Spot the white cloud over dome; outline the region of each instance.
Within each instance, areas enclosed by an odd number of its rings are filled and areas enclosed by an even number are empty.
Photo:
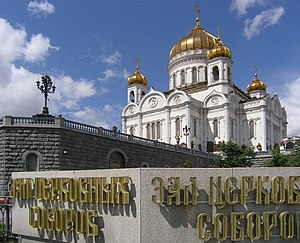
[[[264,11],[257,15],[252,19],[246,19],[244,22],[244,34],[248,40],[260,34],[260,32],[268,27],[278,24],[280,19],[285,13],[285,11],[283,7],[276,7],[278,8],[273,8],[268,10],[264,10]]]
[[[240,17],[241,16],[246,15],[248,11],[247,11],[248,9],[253,7],[257,5],[262,5],[267,1],[265,0],[232,0],[231,6],[231,10],[236,11]]]
[[[46,16],[55,12],[55,6],[47,1],[48,0],[43,0],[45,1],[30,1],[27,7],[27,10],[32,14],[38,17],[41,16]]]

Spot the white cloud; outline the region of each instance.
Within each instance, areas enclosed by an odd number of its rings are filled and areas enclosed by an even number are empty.
[[[122,108],[118,105],[110,105],[106,104],[103,108],[98,109],[90,107],[85,107],[82,109],[78,111],[73,112],[69,114],[74,120],[89,124],[91,124],[95,126],[100,126],[109,129],[111,129],[114,125],[119,127],[121,129],[120,124],[117,124],[116,121],[119,121]],[[107,114],[109,111],[109,115]]]
[[[287,110],[288,122],[288,135],[291,136],[296,135],[300,135],[300,122],[299,124],[300,118],[300,107],[299,103],[300,85],[300,75],[297,79],[285,85],[286,87],[286,92],[281,100],[282,104],[286,109]]]
[[[52,46],[49,38],[44,36],[40,33],[35,35],[32,35],[29,41],[27,41],[27,35],[26,30],[22,27],[15,28],[8,23],[5,19],[1,18],[0,19],[0,67],[5,64],[12,63],[17,60],[24,60],[30,62],[37,62],[42,61],[48,56],[50,49],[59,50],[59,47]],[[6,66],[6,73],[9,68],[10,67]],[[4,68],[3,66],[3,71],[5,71]]]
[[[107,82],[107,81],[112,79],[117,78],[127,79],[130,75],[130,74],[124,67],[122,70],[115,68],[107,68],[106,70],[102,72],[102,77],[100,77],[99,76],[98,81],[103,82]]]
[[[109,55],[104,55],[100,56],[101,61],[109,65],[116,65],[118,64],[119,66],[122,60],[122,55],[117,51],[114,52],[116,53]]]
[[[0,18],[0,95],[0,117],[5,115],[22,116],[29,116],[41,112],[43,104],[43,96],[36,86],[36,80],[43,75],[39,73],[34,73],[19,65],[24,62],[30,62],[43,61],[49,53],[49,50],[53,48],[58,49],[50,44],[50,39],[40,34],[33,35],[29,41],[27,41],[27,34],[25,29],[21,27],[14,28],[4,19]],[[92,96],[96,94],[96,89],[93,81],[82,79],[75,80],[69,76],[65,75],[50,75],[57,87],[55,94],[51,95],[49,105],[51,114],[57,114],[63,109],[78,109],[81,100]],[[15,64],[18,60],[18,66]]]
[[[251,8],[257,5],[262,5],[268,0],[232,0],[231,6],[231,10],[237,12],[239,16],[242,16],[247,14],[247,9]]]
[[[27,42],[23,51],[25,60],[31,62],[44,61],[44,59],[48,56],[49,52],[50,49],[54,49],[58,51],[60,49],[59,47],[55,47],[50,44],[50,40],[48,37],[44,37],[42,34],[32,35],[30,42]]]
[[[244,33],[247,39],[250,39],[255,36],[259,35],[261,31],[270,26],[272,26],[279,23],[280,18],[285,14],[285,11],[283,7],[277,7],[279,8],[274,8],[267,10],[264,11],[257,15],[252,19],[246,19],[244,23],[245,24],[244,29]]]
[[[55,12],[55,6],[47,1],[48,0],[43,0],[45,1],[33,1],[29,2],[28,7],[27,5],[27,10],[32,14],[38,17],[41,16],[46,16]]]

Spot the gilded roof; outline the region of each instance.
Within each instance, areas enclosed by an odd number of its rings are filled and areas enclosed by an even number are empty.
[[[135,84],[140,84],[147,85],[147,78],[139,72],[139,67],[137,64],[136,69],[136,70],[128,79],[128,85]]]
[[[170,59],[176,55],[184,51],[190,50],[201,49],[212,49],[217,43],[218,39],[214,36],[207,32],[202,28],[201,28],[199,23],[199,19],[197,17],[196,21],[196,25],[192,31],[186,36],[173,46],[170,53]]]

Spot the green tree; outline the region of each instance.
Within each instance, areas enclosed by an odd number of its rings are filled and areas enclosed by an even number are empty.
[[[272,159],[267,162],[268,166],[275,167],[300,167],[300,146],[298,145],[297,145],[292,149],[291,153],[287,154],[280,153],[279,147],[272,150]]]
[[[219,144],[220,155],[218,155],[216,161],[216,165],[219,167],[227,168],[236,167],[244,167],[251,166],[252,164],[252,160],[254,156],[254,151],[252,147],[248,147],[244,146],[240,147],[236,144],[231,141],[228,142]]]
[[[180,161],[177,166],[177,168],[192,168],[192,162],[188,160],[187,160],[183,159],[185,160]]]

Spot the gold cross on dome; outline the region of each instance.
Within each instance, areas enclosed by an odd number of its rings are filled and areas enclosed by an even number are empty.
[[[136,69],[139,69],[139,65],[140,61],[139,57],[136,57]]]
[[[220,38],[220,33],[221,31],[219,26],[217,29],[218,35],[219,40]]]
[[[255,76],[257,79],[258,75],[258,70],[257,65],[253,66],[255,67]]]
[[[198,4],[195,6],[196,18],[199,18],[199,14],[200,12]]]

